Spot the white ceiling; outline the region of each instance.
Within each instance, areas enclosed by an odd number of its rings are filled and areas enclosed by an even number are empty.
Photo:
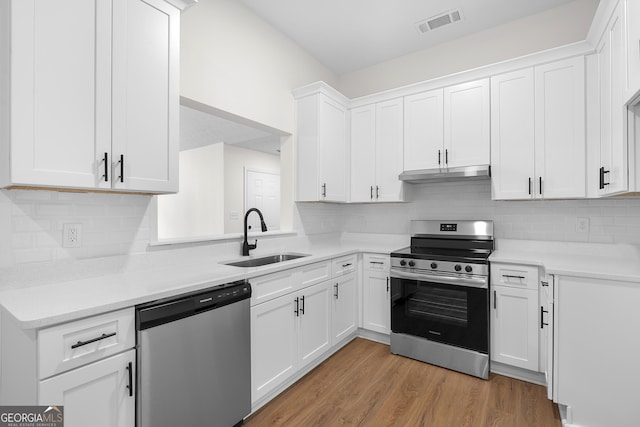
[[[281,135],[262,128],[256,124],[248,123],[248,120],[235,117],[231,117],[231,115],[187,99],[182,98],[180,108],[180,151],[196,148],[220,142],[279,156]]]
[[[265,20],[295,41],[323,64],[338,74],[354,71],[416,51],[567,3],[573,0],[319,0],[240,0]],[[420,21],[453,9],[461,10],[462,20],[421,35],[414,24]]]

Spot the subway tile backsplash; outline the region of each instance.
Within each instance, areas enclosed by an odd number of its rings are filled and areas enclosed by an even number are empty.
[[[640,198],[615,197],[602,199],[572,200],[491,201],[490,181],[468,181],[447,183],[410,185],[406,187],[406,203],[337,205],[314,203],[298,204],[300,227],[308,234],[340,231],[362,233],[409,234],[409,219],[485,219],[494,221],[496,238],[509,239],[566,241],[571,242],[624,243],[640,244]],[[578,218],[587,218],[589,230],[579,231]]]
[[[495,221],[495,237],[501,239],[547,240],[575,242],[622,243],[640,244],[640,198],[617,197],[602,199],[578,200],[491,201],[489,180],[447,183],[407,185],[405,203],[355,204],[296,203],[294,226],[301,234],[312,235],[341,232],[405,235],[409,233],[409,220],[414,219],[486,219]],[[0,267],[51,261],[81,259],[144,252],[155,237],[151,235],[151,196],[97,193],[81,193],[23,190],[0,190]],[[65,223],[82,223],[82,248],[62,248],[62,228]],[[578,218],[588,219],[588,231],[579,231]]]

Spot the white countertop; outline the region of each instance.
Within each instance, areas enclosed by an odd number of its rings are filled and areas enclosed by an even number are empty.
[[[552,274],[632,282],[637,283],[640,287],[640,250],[638,246],[623,244],[599,244],[589,243],[498,240],[496,244],[496,248],[490,257],[490,262],[498,262],[537,265],[543,267],[546,273]]]
[[[280,252],[294,252],[311,254],[307,257],[259,267],[245,268],[229,266],[220,263],[241,258],[237,253],[238,243],[214,248],[207,247],[166,250],[128,256],[112,257],[33,267],[29,273],[22,271],[5,273],[0,286],[0,304],[5,312],[10,314],[23,329],[39,328],[84,317],[133,306],[142,303],[204,289],[213,286],[238,280],[251,278],[359,252],[388,253],[408,244],[408,239],[400,236],[379,239],[339,237],[307,239],[295,238],[283,239],[275,244],[268,244],[267,240],[259,242],[259,249],[252,252],[253,258]]]

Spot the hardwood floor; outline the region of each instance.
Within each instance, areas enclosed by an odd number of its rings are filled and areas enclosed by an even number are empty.
[[[562,426],[557,409],[546,397],[546,390],[540,386],[494,374],[487,381],[403,357],[391,354],[388,346],[358,338],[347,345],[245,421],[245,427],[278,426],[317,426],[328,427],[345,425],[360,426],[431,426],[435,427],[462,426],[520,426],[551,427]]]

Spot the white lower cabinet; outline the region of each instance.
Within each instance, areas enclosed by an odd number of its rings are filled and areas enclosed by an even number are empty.
[[[1,341],[2,380],[0,384],[0,405],[33,405],[64,406],[64,425],[68,427],[127,427],[135,425],[136,365],[134,307],[34,330],[24,330],[3,312]]]
[[[538,372],[539,368],[539,318],[540,313],[538,283],[538,267],[522,265],[492,263],[491,268],[491,343],[491,360],[497,362],[516,367]]]
[[[389,256],[376,254],[364,254],[363,283],[363,327],[366,329],[388,335],[390,332],[390,288],[389,265]]]
[[[332,297],[333,301],[332,343],[336,344],[346,338],[357,329],[357,277],[355,273],[351,273],[332,281],[333,291]]]
[[[538,330],[536,325],[538,304],[538,291],[500,286],[494,286],[493,291],[492,313],[491,320],[492,327],[491,334],[492,339],[491,352],[491,360],[534,371],[538,371]]]
[[[307,366],[316,362],[339,344],[346,343],[348,338],[354,336],[356,329],[356,315],[357,275],[355,271],[356,257],[352,255],[327,262],[312,264],[296,269],[253,279],[257,284],[269,284],[260,298],[252,299],[251,318],[252,405],[259,405],[271,393]],[[333,274],[326,280],[327,265],[332,266]],[[290,293],[279,294],[289,288]],[[275,295],[269,299],[269,294]]]
[[[68,427],[83,427],[89,425],[96,427],[133,427],[135,418],[135,402],[133,385],[135,380],[135,349],[124,353],[75,369],[40,382],[38,389],[38,405],[64,405],[64,425]]]
[[[298,352],[300,365],[300,369],[312,362],[331,347],[331,307],[330,302],[331,282],[324,282],[305,289],[296,294],[297,299],[296,304],[297,308],[296,319],[298,323]]]

